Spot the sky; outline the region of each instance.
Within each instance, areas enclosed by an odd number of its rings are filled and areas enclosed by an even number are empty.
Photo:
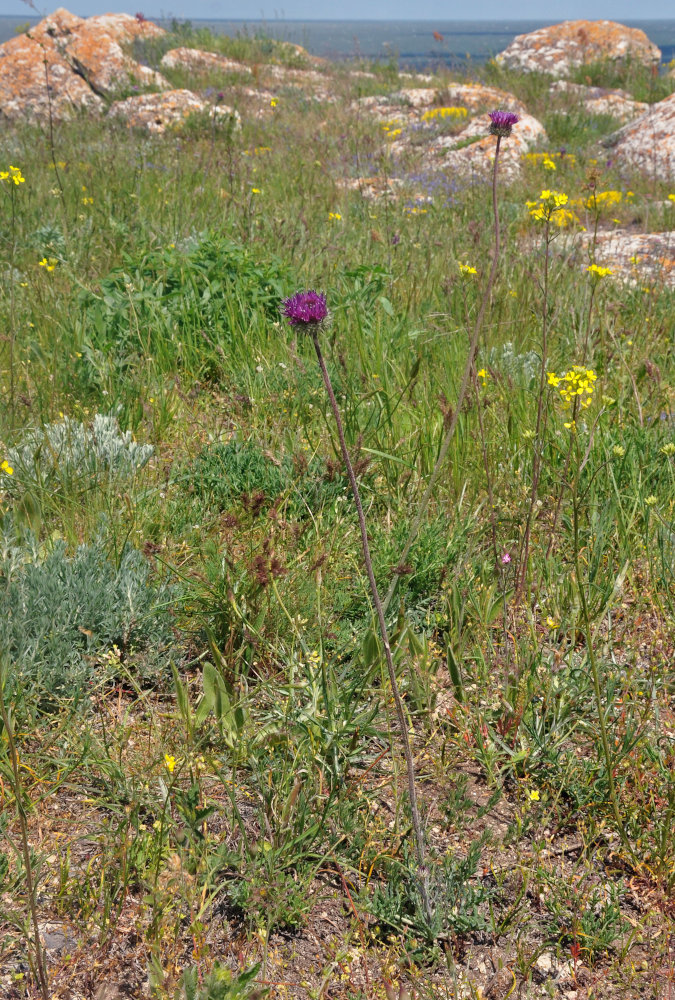
[[[442,21],[471,19],[504,20],[528,19],[549,22],[580,18],[621,20],[675,19],[673,0],[643,0],[637,5],[634,0],[546,0],[517,0],[507,7],[502,0],[474,0],[469,4],[455,0],[339,0],[271,0],[184,0],[59,0],[34,0],[39,13],[47,13],[61,5],[76,13],[84,16],[111,11],[134,13],[139,10],[149,17],[162,15],[182,19],[212,18],[253,20],[337,20],[400,19]],[[21,0],[0,0],[0,15],[23,16],[34,12]]]

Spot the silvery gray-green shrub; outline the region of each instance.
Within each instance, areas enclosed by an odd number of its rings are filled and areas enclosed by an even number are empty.
[[[141,445],[134,441],[130,431],[121,431],[117,418],[114,414],[96,414],[90,423],[84,423],[69,417],[42,427],[29,430],[17,446],[9,450],[8,461],[14,469],[14,479],[8,486],[42,484],[54,477],[63,480],[106,477],[121,478],[134,474],[146,464],[154,450],[153,445]]]
[[[114,562],[101,541],[81,546],[71,556],[60,541],[47,553],[32,539],[19,546],[15,539],[5,537],[0,543],[0,589],[3,612],[0,616],[0,647],[10,663],[9,687],[36,699],[75,695],[88,682],[103,675],[107,655],[117,649],[131,670],[139,674],[154,672],[168,661],[168,652],[172,639],[169,605],[172,596],[169,586],[153,581],[151,565],[141,552],[128,545]]]

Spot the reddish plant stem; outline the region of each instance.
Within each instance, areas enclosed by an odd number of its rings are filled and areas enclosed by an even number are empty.
[[[429,893],[429,882],[425,859],[425,845],[422,824],[417,800],[415,767],[411,749],[405,713],[398,685],[383,608],[373,569],[364,514],[357,482],[347,447],[340,413],[318,339],[317,324],[312,326],[312,336],[317,358],[336,424],[342,456],[347,472],[358,517],[365,566],[384,648],[386,664],[395,704],[397,718],[407,769],[408,789],[418,868],[420,893],[427,918],[430,922],[433,915]]]
[[[415,541],[452,441],[471,379],[478,343],[496,275],[500,251],[500,228],[497,195],[497,179],[501,136],[497,136],[492,181],[492,195],[494,222],[494,252],[491,267],[469,346],[469,350],[455,407],[427,486],[421,500],[409,534],[397,565],[404,565]],[[394,575],[383,601],[383,609],[385,614],[392,599],[399,581],[399,575]]]

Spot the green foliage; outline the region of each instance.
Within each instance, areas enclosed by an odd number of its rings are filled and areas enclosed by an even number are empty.
[[[428,921],[423,908],[418,876],[411,858],[406,865],[391,866],[386,885],[376,885],[367,906],[385,938],[389,932],[404,936],[404,948],[406,936],[411,935],[419,940],[409,955],[414,960],[426,960],[436,952],[439,939],[450,940],[458,936],[486,929],[489,925],[487,905],[491,895],[490,887],[476,879],[482,851],[490,837],[487,833],[471,842],[465,855],[455,854],[447,855],[430,867],[429,892],[433,913],[432,922]]]
[[[631,58],[630,52],[624,60],[605,59],[582,65],[572,70],[571,79],[575,82],[585,85],[613,89],[621,89],[628,92],[635,100],[650,103],[654,103],[668,97],[675,89],[673,78],[666,73],[659,73],[656,67],[652,68],[638,59]]]
[[[101,279],[99,293],[81,293],[81,328],[89,351],[114,351],[120,365],[127,366],[134,355],[151,354],[164,365],[185,367],[197,374],[212,374],[233,358],[241,356],[241,348],[251,327],[278,319],[286,272],[277,260],[259,261],[250,250],[222,237],[202,234],[185,240],[181,245],[127,256],[123,265]]]
[[[255,981],[260,969],[260,964],[255,964],[248,971],[234,975],[230,969],[217,962],[212,969],[201,982],[196,966],[185,970],[182,977],[182,984],[176,994],[176,1000],[244,1000],[248,998],[256,1000],[267,995],[268,990],[256,987]]]
[[[311,460],[285,455],[277,458],[252,441],[244,442],[233,440],[225,444],[219,443],[213,444],[202,450],[186,470],[178,474],[177,481],[200,503],[224,511],[241,504],[255,512],[266,510],[273,504],[283,502],[295,516],[305,517],[308,509],[314,513],[342,495],[346,487],[343,476],[314,456]]]

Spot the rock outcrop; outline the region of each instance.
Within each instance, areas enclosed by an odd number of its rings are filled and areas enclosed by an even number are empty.
[[[150,68],[141,64],[125,53],[117,40],[87,20],[70,34],[64,48],[65,56],[90,85],[95,92],[106,96],[130,86],[153,87],[166,90],[170,85],[162,76]]]
[[[122,44],[127,44],[137,39],[147,39],[165,36],[166,31],[159,26],[139,15],[134,16],[124,13],[108,13],[87,18],[87,23],[92,29],[106,33]]]
[[[142,128],[153,133],[160,134],[183,123],[190,115],[208,112],[211,116],[224,120],[233,117],[239,125],[239,114],[226,105],[213,105],[203,101],[189,90],[179,89],[157,93],[141,94],[113,103],[108,113],[110,117],[124,119],[129,127]]]
[[[586,86],[562,80],[557,80],[551,85],[550,92],[553,96],[562,95],[572,95],[578,99],[588,113],[598,115],[606,115],[626,122],[638,117],[649,109],[649,104],[635,100],[625,91]]]
[[[80,111],[97,114],[103,107],[103,102],[80,76],[74,72],[72,67],[53,45],[36,40],[24,34],[11,39],[0,46],[0,119],[5,118],[13,121],[48,120],[50,113],[55,120],[65,119]]]
[[[565,76],[574,68],[589,63],[603,60],[620,61],[629,58],[645,65],[657,65],[661,59],[661,53],[642,30],[628,27],[616,22],[604,20],[598,21],[576,20],[545,27],[530,33],[517,36],[509,46],[496,57],[496,61],[507,68],[528,72],[535,71],[547,73],[557,77]]]
[[[216,53],[183,47],[167,51],[162,58],[161,65],[164,69],[182,69],[197,74],[221,72],[225,74],[236,73],[251,75],[251,69],[243,63],[232,60]]]
[[[425,159],[428,168],[452,172],[453,176],[465,179],[486,179],[492,176],[497,139],[489,134],[490,120],[488,115],[476,117],[459,135],[439,137],[430,147]],[[523,154],[534,146],[546,143],[547,137],[543,126],[536,118],[524,113],[519,121],[513,128],[512,134],[502,142],[500,147],[499,170],[500,179],[505,182],[513,182],[521,175]]]
[[[605,145],[612,147],[617,160],[655,179],[668,182],[675,180],[675,93],[650,107],[647,112],[621,129],[605,140]]]
[[[599,265],[611,268],[613,277],[641,287],[650,287],[656,284],[675,289],[675,231],[652,233],[639,233],[617,230],[607,233],[599,233],[596,238],[595,259]],[[584,233],[579,237],[581,246],[587,246],[593,239],[592,233]]]
[[[67,118],[77,110],[100,111],[103,106],[100,97],[130,86],[168,88],[170,84],[159,74],[135,60],[120,47],[138,38],[155,37],[165,33],[162,29],[148,21],[123,14],[112,14],[83,19],[60,7],[24,34],[0,45],[0,115],[12,120],[34,119],[46,120],[50,112],[55,119]]]

